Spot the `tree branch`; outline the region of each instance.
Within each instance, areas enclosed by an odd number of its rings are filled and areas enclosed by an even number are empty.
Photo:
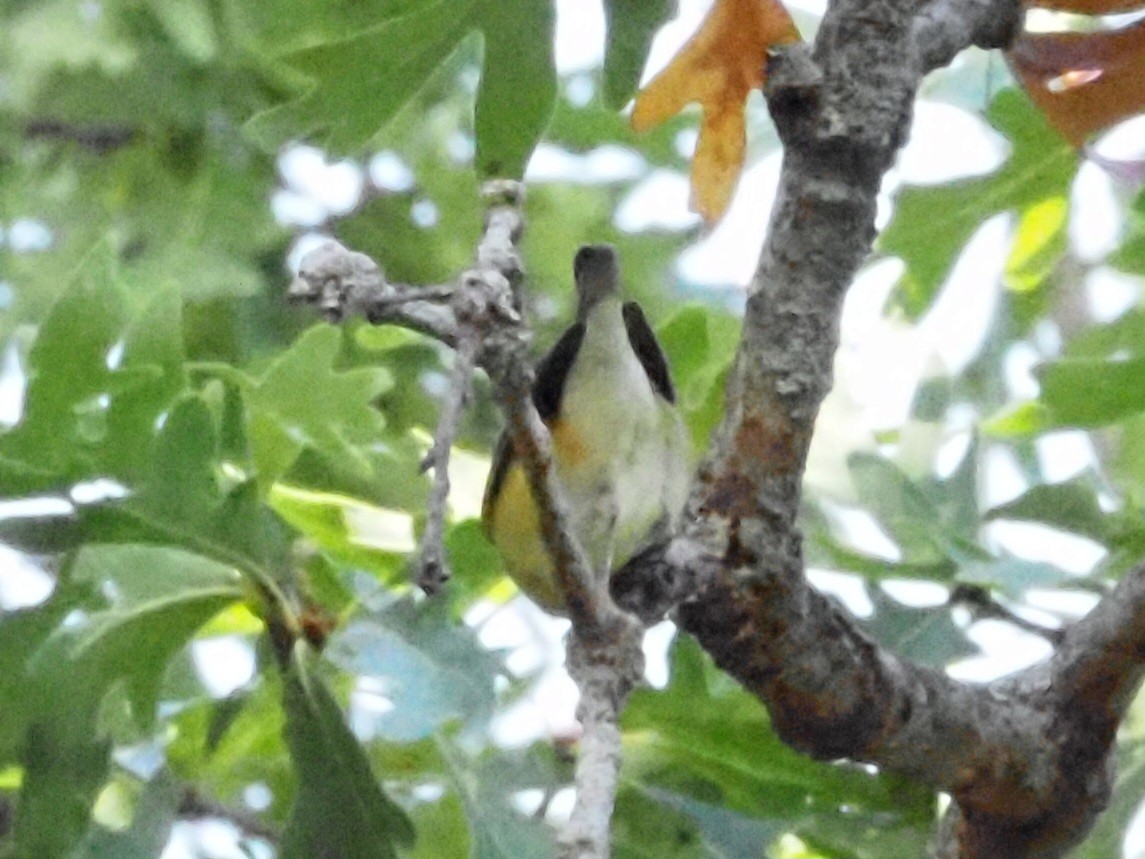
[[[1014,0],[933,0],[925,2],[838,0],[831,5],[812,51],[798,46],[775,56],[769,68],[768,102],[785,147],[779,192],[747,304],[742,338],[727,388],[727,410],[689,500],[687,524],[677,538],[632,560],[614,581],[614,597],[649,623],[675,604],[678,620],[718,662],[767,705],[776,731],[793,746],[820,759],[848,758],[876,764],[951,793],[957,801],[939,855],[963,857],[1057,857],[1083,837],[1108,797],[1110,748],[1125,706],[1140,683],[1145,652],[1145,569],[1133,573],[1080,624],[1068,632],[1052,662],[988,687],[963,684],[885,652],[844,611],[808,586],[797,522],[801,480],[816,412],[830,385],[842,298],[872,243],[878,185],[907,134],[914,97],[924,74],[970,44],[1001,45],[1017,27],[1020,10]]]
[[[470,381],[479,345],[478,334],[470,320],[463,320],[461,335],[457,346],[449,389],[439,419],[432,447],[423,460],[422,470],[433,468],[434,477],[427,505],[427,520],[419,543],[416,582],[426,594],[437,594],[451,574],[445,557],[444,534],[447,502],[450,489],[449,468],[450,453],[460,425],[464,407],[470,388]]]
[[[276,828],[267,823],[256,813],[244,809],[236,808],[214,800],[187,786],[179,799],[176,814],[180,819],[197,820],[209,818],[216,818],[228,821],[245,833],[265,840],[273,844],[277,844],[281,834]]]

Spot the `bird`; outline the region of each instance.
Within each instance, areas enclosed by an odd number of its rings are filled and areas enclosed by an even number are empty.
[[[574,256],[573,269],[577,300],[576,318],[536,367],[531,399],[551,435],[556,480],[570,510],[570,527],[579,540],[599,584],[644,546],[676,529],[688,492],[690,441],[678,406],[668,361],[639,303],[621,299],[619,258],[611,244],[583,245]],[[564,600],[540,532],[540,515],[521,462],[506,431],[502,433],[496,447],[481,509],[485,532],[500,554],[509,575],[526,595],[551,614],[566,614]]]

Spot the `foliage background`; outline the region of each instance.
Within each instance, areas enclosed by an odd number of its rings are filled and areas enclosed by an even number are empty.
[[[530,169],[525,248],[538,350],[554,340],[570,310],[569,261],[579,243],[609,240],[620,248],[627,291],[645,305],[669,351],[698,454],[717,419],[743,281],[725,263],[760,244],[777,145],[761,104],[752,103],[750,173],[726,223],[709,236],[681,211],[694,116],[636,138],[615,109],[627,100],[669,4],[611,0],[605,65],[555,73],[552,8],[532,2],[385,0],[348,4],[262,0],[11,0],[0,9],[0,386],[7,429],[0,437],[0,540],[9,547],[0,576],[0,855],[39,857],[268,856],[548,856],[546,824],[567,809],[568,739],[535,711],[565,705],[552,681],[552,627],[517,601],[472,518],[498,416],[483,392],[466,420],[448,545],[456,575],[444,600],[415,599],[405,581],[426,482],[418,473],[451,355],[413,334],[352,324],[337,330],[284,302],[289,268],[319,233],[375,256],[396,282],[443,283],[467,264],[480,228],[479,176]],[[1049,648],[1004,620],[976,620],[957,598],[970,586],[1028,620],[1051,627],[1080,612],[1145,550],[1145,319],[1139,306],[1145,263],[1145,197],[1077,159],[986,54],[971,54],[930,82],[912,146],[887,197],[887,231],[849,303],[836,392],[825,407],[809,473],[804,525],[818,581],[842,594],[880,641],[916,659],[978,678],[1042,657]],[[667,682],[637,693],[624,717],[626,756],[615,830],[617,856],[920,857],[938,804],[918,788],[856,766],[810,762],[781,746],[758,703],[713,669],[694,643],[672,641]],[[1116,856],[1145,789],[1141,718],[1125,725],[1114,804],[1079,856]],[[326,646],[282,652],[280,622],[285,616]],[[938,143],[955,116],[963,147]],[[559,3],[565,29],[585,10]],[[814,29],[815,8],[797,15],[806,36]],[[680,34],[704,6],[686,3]]]

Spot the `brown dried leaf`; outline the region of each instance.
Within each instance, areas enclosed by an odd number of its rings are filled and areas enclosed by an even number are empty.
[[[1142,0],[1029,0],[1026,5],[1047,10],[1067,12],[1078,14],[1099,15],[1119,14],[1142,8]]]
[[[1073,145],[1081,147],[1090,135],[1145,110],[1145,20],[1122,29],[1089,33],[1021,33],[1007,54],[1009,64],[1025,89],[1053,126]]]
[[[718,0],[697,32],[664,69],[638,94],[630,121],[634,129],[641,132],[675,115],[688,103],[700,102],[703,115],[696,152],[693,158],[691,207],[709,223],[717,221],[725,211],[742,169],[746,144],[744,106],[751,88],[764,85],[767,52],[772,46],[800,41],[800,36],[789,14],[777,0]]]

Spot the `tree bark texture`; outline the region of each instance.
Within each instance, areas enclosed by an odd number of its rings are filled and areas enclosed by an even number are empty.
[[[726,416],[698,473],[683,531],[673,541],[637,556],[613,581],[619,603],[652,623],[674,606],[676,619],[731,674],[764,702],[780,735],[797,749],[819,759],[850,758],[904,774],[951,794],[956,802],[936,841],[936,855],[970,859],[1062,856],[1085,835],[1109,798],[1115,730],[1141,680],[1145,650],[1145,566],[1128,575],[1084,620],[1066,632],[1050,662],[990,685],[963,684],[877,647],[844,610],[808,586],[797,519],[802,476],[817,410],[829,388],[844,293],[872,246],[877,190],[908,132],[914,99],[924,75],[970,45],[1004,47],[1020,23],[1021,7],[1011,0],[834,0],[812,48],[798,46],[774,57],[769,67],[768,103],[785,147],[779,191],[747,304],[741,341],[728,384]]]

